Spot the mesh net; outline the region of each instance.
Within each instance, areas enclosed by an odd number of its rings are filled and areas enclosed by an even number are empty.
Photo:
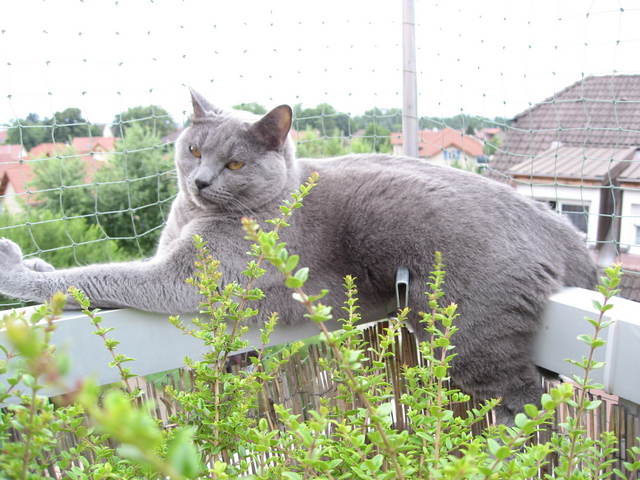
[[[27,256],[43,258],[57,268],[151,256],[176,192],[172,145],[189,118],[188,84],[224,108],[236,107],[259,113],[284,102],[295,106],[294,135],[300,156],[330,156],[353,152],[402,153],[402,6],[385,2],[321,2],[301,8],[294,2],[232,2],[223,7],[187,1],[114,2],[40,1],[12,2],[0,20],[0,93],[0,182],[0,235],[17,241]],[[628,275],[626,295],[640,298],[640,279],[636,294],[633,273],[640,265],[640,171],[636,149],[640,144],[640,79],[635,58],[640,10],[631,2],[587,2],[416,2],[416,25],[420,156],[429,161],[464,168],[510,183],[521,192],[547,202],[581,229],[589,246],[610,245],[607,261],[622,260]],[[17,306],[16,300],[1,299],[2,306]]]

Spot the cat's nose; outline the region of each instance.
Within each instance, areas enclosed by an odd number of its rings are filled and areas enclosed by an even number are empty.
[[[196,187],[200,190],[202,190],[207,187],[211,185],[211,183],[198,179],[196,180],[195,181]]]

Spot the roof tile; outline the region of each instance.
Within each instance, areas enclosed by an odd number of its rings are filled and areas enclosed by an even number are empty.
[[[550,148],[552,142],[560,142],[566,146],[623,148],[640,145],[640,75],[607,75],[586,77],[516,116],[506,132],[504,144],[491,163],[491,169],[505,173],[512,167]]]

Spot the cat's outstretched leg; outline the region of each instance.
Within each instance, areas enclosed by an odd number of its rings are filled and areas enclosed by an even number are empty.
[[[39,302],[47,300],[57,291],[66,292],[70,286],[77,287],[87,295],[94,307],[108,308],[131,307],[161,313],[179,313],[196,311],[200,301],[200,296],[195,288],[184,282],[192,273],[194,253],[192,244],[189,240],[177,245],[175,249],[170,255],[155,257],[147,261],[92,265],[62,270],[42,271],[33,270],[25,263],[19,246],[7,239],[0,239],[0,293],[16,298]]]

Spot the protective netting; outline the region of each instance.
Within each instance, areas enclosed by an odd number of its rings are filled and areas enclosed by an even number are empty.
[[[188,84],[220,106],[262,113],[284,102],[295,107],[294,130],[299,156],[330,156],[353,152],[402,152],[402,11],[400,3],[386,2],[298,2],[230,2],[212,4],[197,1],[119,2],[37,0],[9,3],[0,18],[0,144],[0,235],[18,241],[26,255],[45,259],[57,267],[151,256],[176,192],[172,153],[174,141],[189,119]],[[585,240],[597,253],[607,244],[602,262],[622,261],[627,272],[627,296],[640,299],[640,280],[636,293],[633,271],[640,268],[640,156],[640,73],[636,62],[640,11],[631,1],[416,2],[416,20],[420,156],[428,161],[471,170],[512,184],[517,190],[546,202],[585,233]],[[3,299],[2,305],[16,305],[15,300]]]

